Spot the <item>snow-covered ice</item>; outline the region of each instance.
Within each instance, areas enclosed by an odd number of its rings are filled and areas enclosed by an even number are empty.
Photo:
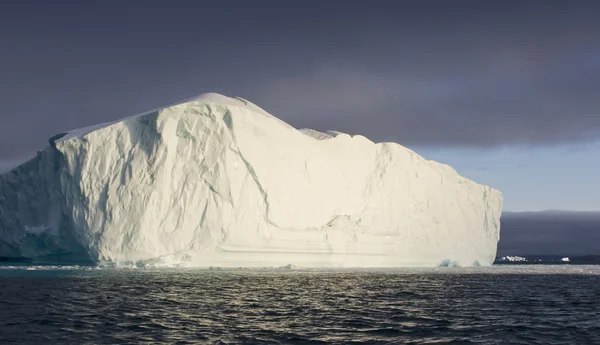
[[[375,143],[362,136],[331,131],[326,133],[306,129],[297,130],[246,100],[214,94],[205,94],[185,102],[109,123],[60,134],[51,138],[47,147],[31,160],[0,176],[0,256],[20,256],[53,260],[58,254],[63,258],[86,258],[96,262],[184,263],[188,266],[249,267],[277,267],[291,265],[303,267],[490,266],[496,255],[502,203],[502,193],[462,177],[449,166],[425,159],[403,146],[393,143]]]

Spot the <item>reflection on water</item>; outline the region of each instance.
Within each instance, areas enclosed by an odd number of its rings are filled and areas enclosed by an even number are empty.
[[[373,343],[414,343],[459,344],[480,343],[503,344],[600,344],[600,275],[494,274],[449,274],[377,272],[261,271],[141,270],[62,270],[44,274],[26,274],[0,275],[0,343],[71,343],[83,344],[148,343]]]

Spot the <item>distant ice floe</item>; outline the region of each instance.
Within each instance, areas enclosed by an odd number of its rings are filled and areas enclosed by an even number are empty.
[[[500,258],[499,257],[499,261],[504,261],[517,262],[526,261],[528,260],[524,257],[516,256],[504,256]]]
[[[356,273],[365,272],[387,274],[421,274],[426,275],[433,274],[456,275],[483,274],[500,275],[523,274],[592,275],[600,275],[600,265],[496,265],[489,267],[465,267],[461,268],[453,267],[418,268],[315,268],[299,267],[291,264],[277,267],[221,267],[217,266],[202,269],[174,264],[170,265],[161,265],[137,263],[116,263],[94,266],[66,265],[0,265],[0,271],[59,271],[63,272],[94,271],[104,270],[109,271],[126,271],[130,270],[143,271],[151,270],[172,271],[190,270],[200,272],[204,271],[227,272],[281,272],[292,271],[296,273],[312,273],[316,272],[329,273]]]

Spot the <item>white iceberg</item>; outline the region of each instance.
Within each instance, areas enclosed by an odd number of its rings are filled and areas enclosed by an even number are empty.
[[[277,267],[289,265],[301,267],[352,267],[451,266],[491,265],[495,258],[499,233],[502,198],[501,192],[462,177],[449,166],[425,159],[403,146],[393,143],[375,143],[362,136],[334,132],[322,133],[312,130],[297,130],[246,100],[214,94],[206,94],[185,102],[114,122],[68,132],[51,138],[50,145],[31,160],[0,176],[0,256],[22,256],[43,260],[57,257],[89,259],[94,262],[145,262],[180,263],[202,267]]]

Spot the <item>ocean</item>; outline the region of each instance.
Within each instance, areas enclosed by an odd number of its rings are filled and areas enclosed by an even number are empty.
[[[163,268],[51,266],[16,266],[0,265],[0,344],[358,344],[600,344],[600,266],[495,266],[488,268],[449,268],[366,270],[236,269],[218,270],[179,268]]]

